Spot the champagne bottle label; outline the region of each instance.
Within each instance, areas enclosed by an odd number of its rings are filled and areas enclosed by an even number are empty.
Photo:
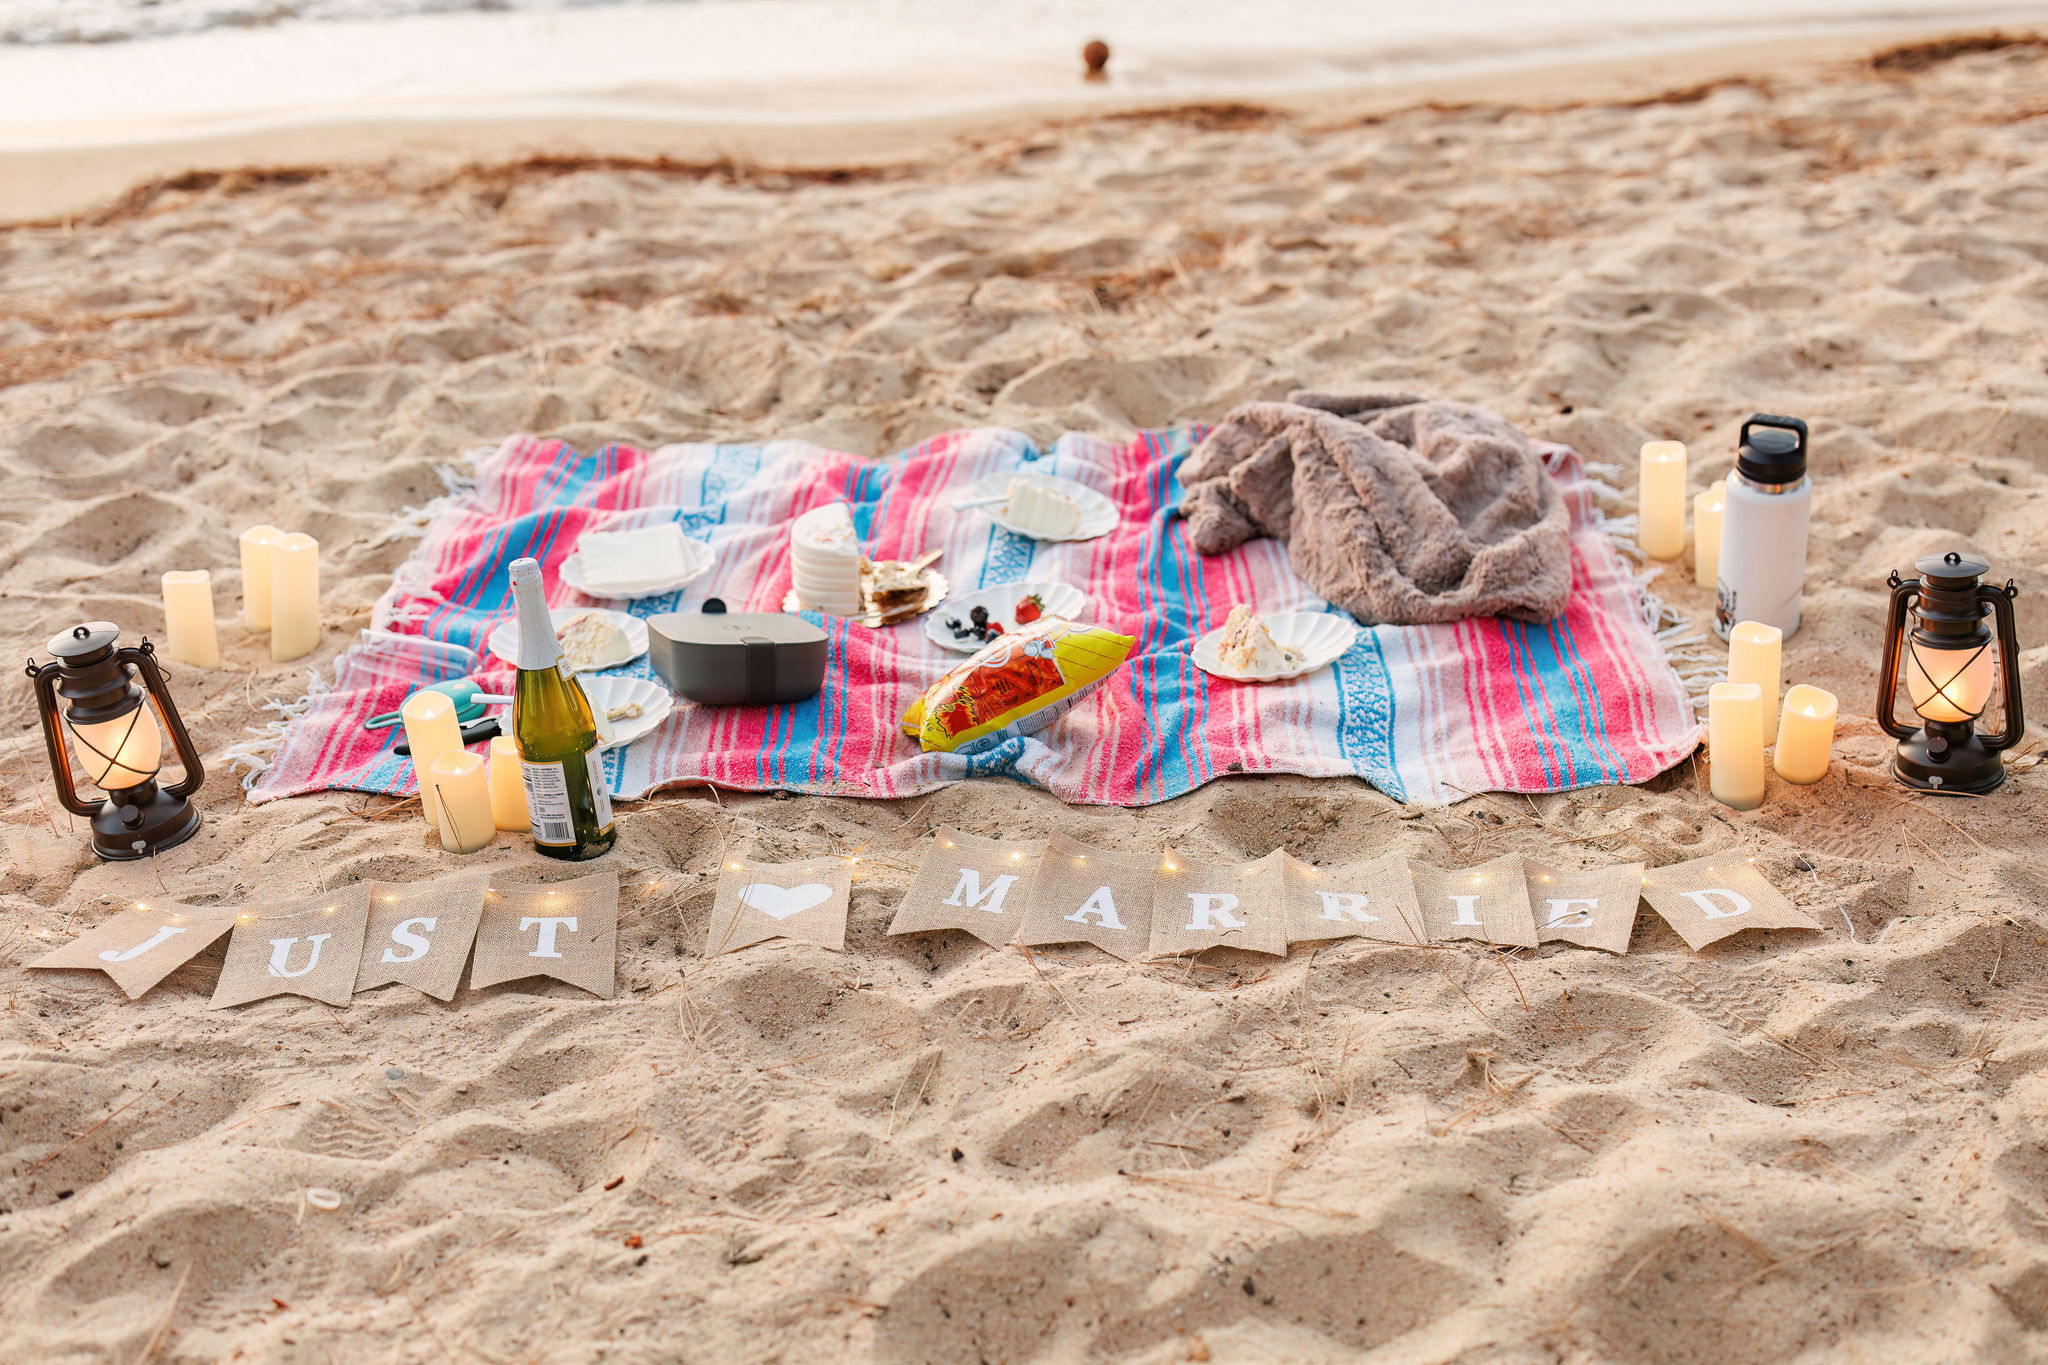
[[[530,812],[532,834],[537,844],[572,846],[576,843],[571,804],[563,764],[559,762],[538,762],[522,761],[522,774]],[[609,824],[608,800],[604,805],[606,816],[604,823]]]
[[[593,747],[585,753],[588,776],[596,811],[596,822],[600,831],[609,829],[613,824],[613,815],[607,780],[601,756],[597,748]]]

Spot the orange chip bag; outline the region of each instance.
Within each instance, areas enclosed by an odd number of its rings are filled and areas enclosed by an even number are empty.
[[[951,751],[1000,731],[1023,735],[1047,725],[1127,659],[1135,639],[1097,626],[1083,626],[1049,615],[997,638],[933,684],[906,712],[901,727],[927,751]]]

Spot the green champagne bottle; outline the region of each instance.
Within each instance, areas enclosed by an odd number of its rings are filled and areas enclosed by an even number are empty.
[[[559,643],[543,593],[538,561],[521,557],[509,567],[519,626],[518,671],[513,694],[513,734],[520,756],[536,852],[568,861],[599,857],[612,848],[617,838],[608,788],[598,749],[598,734],[589,702],[574,676],[561,662]]]

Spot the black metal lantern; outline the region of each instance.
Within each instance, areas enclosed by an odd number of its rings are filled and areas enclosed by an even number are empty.
[[[54,637],[49,646],[57,661],[43,666],[30,659],[26,671],[33,680],[49,758],[61,802],[68,811],[91,819],[93,850],[106,860],[135,860],[185,841],[199,829],[202,815],[188,800],[203,784],[203,766],[178,713],[151,643],[117,648],[118,628],[109,622],[91,622]],[[167,787],[158,787],[162,747],[159,719],[184,769],[183,779]],[[72,747],[89,783],[106,794],[98,803],[80,795],[59,727],[70,730]]]
[[[1886,732],[1901,741],[1893,763],[1894,776],[1906,786],[1927,791],[1974,794],[1990,791],[2005,779],[2000,752],[2018,742],[2024,726],[2011,581],[2002,588],[1980,583],[1990,564],[1972,555],[1952,552],[1918,560],[1918,579],[1890,575],[1892,594],[1876,718]],[[1995,682],[2003,703],[2006,723],[1996,735],[1978,736],[1974,725],[1990,704]],[[1894,715],[1895,694],[1902,680],[1920,727],[1904,726]],[[1996,635],[1986,622],[1995,618]]]

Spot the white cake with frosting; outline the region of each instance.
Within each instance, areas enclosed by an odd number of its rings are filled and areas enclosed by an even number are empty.
[[[791,525],[792,578],[800,603],[806,608],[843,616],[855,615],[861,610],[860,581],[862,554],[848,506],[842,502],[818,507],[799,516]]]
[[[1026,476],[1018,476],[1011,481],[1004,510],[1006,520],[1031,535],[1049,537],[1071,536],[1078,532],[1082,517],[1079,503],[1070,493],[1053,484]]]
[[[1246,605],[1240,603],[1230,610],[1217,646],[1217,657],[1225,667],[1241,674],[1260,675],[1277,673],[1298,667],[1304,658],[1299,651],[1278,644],[1265,622]]]

